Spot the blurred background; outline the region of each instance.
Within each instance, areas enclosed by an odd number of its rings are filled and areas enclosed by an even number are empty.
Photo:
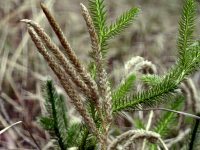
[[[50,149],[52,143],[49,136],[37,123],[37,117],[44,111],[43,106],[44,97],[42,95],[42,86],[47,78],[50,77],[59,85],[55,76],[49,68],[42,57],[37,51],[27,32],[25,24],[19,22],[22,18],[31,19],[39,23],[59,46],[59,43],[57,39],[40,8],[40,0],[0,0],[0,130],[17,121],[23,121],[23,123],[16,126],[4,133],[0,135],[0,149],[37,149],[32,137],[34,137],[42,149]],[[176,46],[178,22],[184,0],[105,0],[107,4],[108,18],[109,25],[116,17],[129,8],[139,6],[142,11],[130,28],[109,43],[108,60],[109,65],[108,70],[114,86],[122,80],[122,72],[125,62],[135,56],[141,56],[155,64],[158,68],[158,73],[162,74],[175,62],[177,53]],[[80,7],[80,3],[87,5],[87,0],[46,0],[45,3],[50,8],[71,44],[74,50],[83,63],[87,66],[90,61],[88,54],[90,47],[90,42],[85,23],[81,15]],[[197,87],[199,86],[199,72],[192,77]],[[198,15],[197,24],[196,37],[199,37],[199,19],[200,15]],[[72,108],[71,115],[75,113]]]

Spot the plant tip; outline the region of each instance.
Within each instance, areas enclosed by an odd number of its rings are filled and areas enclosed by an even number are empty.
[[[87,11],[87,9],[81,2],[80,5],[82,9],[82,10]]]
[[[42,9],[46,8],[45,4],[42,2],[40,2],[40,5]]]
[[[32,21],[28,19],[21,19],[20,22],[29,23]]]

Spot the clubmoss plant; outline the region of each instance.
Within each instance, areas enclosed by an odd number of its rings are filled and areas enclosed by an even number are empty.
[[[52,82],[48,80],[46,84],[46,108],[48,113],[44,116],[40,118],[41,125],[52,133],[52,136],[56,138],[57,144],[60,149],[65,150],[69,148],[73,148],[82,150],[87,149],[100,149],[104,150],[109,149],[133,149],[133,142],[146,139],[148,141],[162,147],[167,150],[168,148],[162,139],[169,130],[170,124],[174,118],[175,113],[186,115],[199,119],[197,116],[178,111],[172,109],[178,109],[180,102],[173,99],[180,99],[180,92],[178,92],[179,84],[183,82],[187,77],[199,69],[200,63],[200,42],[193,39],[193,33],[195,29],[196,9],[197,5],[195,0],[185,0],[185,2],[179,24],[179,31],[177,44],[178,56],[176,63],[172,66],[166,74],[162,75],[156,75],[156,66],[150,62],[141,57],[135,57],[125,68],[129,68],[133,65],[133,69],[115,90],[109,83],[109,76],[107,72],[107,57],[109,40],[115,37],[125,30],[133,21],[140,12],[139,8],[132,8],[125,12],[109,25],[107,23],[107,13],[104,0],[89,0],[89,10],[81,3],[82,14],[85,21],[90,36],[91,44],[91,48],[90,55],[92,59],[89,72],[82,64],[73,50],[56,20],[45,5],[41,3],[41,7],[49,22],[52,28],[56,34],[64,50],[62,50],[55,44],[42,28],[42,27],[35,22],[27,19],[21,20],[27,24],[28,31],[32,40],[41,54],[58,78],[65,91],[69,97],[72,103],[83,119],[83,123],[70,124],[67,113],[63,96],[58,94],[55,89]],[[173,101],[171,109],[159,109],[161,110],[170,111],[165,113],[154,127],[153,131],[143,130],[131,130],[121,134],[117,137],[114,135],[114,140],[110,138],[111,134],[110,132],[114,117],[123,111],[143,110],[146,107],[153,107],[158,106],[161,102],[166,103]],[[146,85],[145,89],[134,93],[133,89],[137,74],[141,69],[147,70],[141,79]],[[191,137],[194,142],[196,135]],[[155,110],[158,108],[152,108]]]

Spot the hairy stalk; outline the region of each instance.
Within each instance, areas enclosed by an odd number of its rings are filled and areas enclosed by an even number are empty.
[[[94,57],[95,57],[96,63],[97,64],[96,67],[102,67],[99,65],[103,63],[101,61],[102,59],[100,51],[100,48],[98,42],[98,37],[95,30],[92,20],[86,7],[82,4],[79,5],[81,5],[82,13],[83,16],[85,20],[90,36],[92,48]],[[102,120],[104,131],[106,131],[106,125],[101,111],[102,107],[99,105],[97,105],[97,110],[100,115],[100,116]],[[97,100],[100,101],[100,99]],[[99,56],[101,57],[98,57]]]
[[[51,13],[46,6],[42,3],[41,2],[41,7],[47,18],[52,28],[56,34],[62,45],[65,50],[65,55],[67,55],[69,59],[74,66],[77,71],[80,75],[84,81],[85,83],[91,91],[92,93],[93,99],[98,99],[99,96],[96,83],[95,82],[92,78],[89,73],[88,74],[85,68],[80,62],[75,53],[72,49],[67,39],[61,29],[59,25]]]
[[[91,17],[88,10],[87,9],[83,4],[81,4],[82,12],[84,18],[86,22],[90,36],[92,48],[92,55],[94,58],[96,64],[97,70],[97,77],[99,77],[98,82],[98,86],[99,84],[101,93],[100,91],[102,97],[105,96],[103,101],[103,105],[105,105],[105,118],[106,124],[103,120],[104,128],[107,126],[105,130],[106,139],[107,137],[109,128],[111,124],[112,118],[112,101],[110,89],[110,85],[109,85],[106,77],[107,75],[103,65],[104,65],[104,62],[102,56],[99,42],[97,33],[96,33],[94,25]]]
[[[54,55],[56,59],[59,63],[63,67],[65,71],[69,76],[75,84],[76,86],[80,88],[84,95],[92,97],[90,91],[86,85],[80,78],[77,73],[66,58],[65,58],[63,54],[57,46],[53,43],[51,39],[45,32],[38,24],[31,20],[29,20],[25,19],[21,21],[23,21],[29,24],[33,27],[35,31],[39,36],[41,39],[45,44],[51,51],[50,52]]]
[[[97,129],[95,124],[93,120],[89,115],[89,114],[85,108],[82,101],[80,100],[82,99],[77,92],[71,85],[72,85],[71,81],[68,77],[64,71],[56,62],[54,58],[49,55],[47,51],[39,37],[35,31],[34,28],[29,25],[28,26],[28,30],[30,35],[38,50],[43,56],[47,62],[50,67],[54,72],[57,76],[61,84],[65,90],[75,106],[77,110],[83,118],[85,122],[89,128],[91,132],[95,135],[96,135],[100,142],[102,141],[102,140]]]

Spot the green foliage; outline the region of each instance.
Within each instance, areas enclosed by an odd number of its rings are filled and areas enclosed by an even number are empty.
[[[171,130],[172,129],[174,124],[176,123],[177,125],[176,116],[178,115],[173,112],[164,112],[166,113],[162,113],[162,114],[157,122],[154,126],[153,132],[154,130],[155,132],[160,134],[162,136],[160,137],[165,137],[169,135]],[[171,106],[170,107],[171,110],[179,110],[181,107],[183,103],[184,98],[181,96],[177,96],[176,100],[172,102]],[[155,145],[151,145],[151,150],[157,150],[157,147]]]
[[[113,111],[116,112],[128,109],[130,110],[130,109],[138,107],[139,104],[144,104],[142,105],[150,106],[154,105],[160,101],[164,101],[163,100],[166,96],[170,97],[169,96],[173,97],[174,95],[174,90],[176,89],[177,85],[171,79],[166,77],[160,84],[158,84],[147,90],[139,93],[128,96],[118,101],[118,103],[114,103],[113,106]]]
[[[97,31],[100,45],[101,51],[105,53],[105,51],[107,48],[107,42],[104,36],[104,34],[106,27],[106,10],[104,2],[104,0],[89,0],[89,7],[90,11],[94,24],[96,31]]]
[[[169,96],[173,96],[174,95],[174,91],[183,80],[189,75],[195,71],[199,68],[200,58],[200,43],[198,42],[192,42],[193,44],[192,45],[190,41],[193,33],[193,29],[189,30],[190,27],[194,28],[194,23],[195,5],[196,7],[194,0],[186,0],[182,15],[183,16],[180,22],[180,30],[188,29],[184,32],[180,32],[178,43],[178,48],[181,55],[178,59],[175,65],[169,70],[167,74],[162,76],[159,79],[158,77],[154,78],[157,83],[154,82],[154,86],[145,91],[139,92],[138,94],[130,95],[125,98],[120,100],[119,102],[114,104],[113,109],[114,112],[120,111],[125,109],[129,109],[137,107],[140,104],[147,106],[151,106],[156,104],[160,101],[164,101],[164,98]],[[143,78],[148,82],[154,81],[153,80],[153,78],[145,77],[147,78]],[[188,18],[186,22],[184,22],[185,17]],[[183,39],[185,40],[180,40]],[[185,46],[180,46],[183,45]]]
[[[140,10],[139,8],[131,8],[129,11],[125,12],[118,18],[117,18],[116,22],[112,23],[108,28],[107,27],[104,35],[106,38],[107,39],[109,39],[116,36],[117,35],[118,35],[125,29],[129,26],[130,26],[130,25],[137,16],[139,14]]]
[[[144,129],[145,131],[145,124],[144,123],[141,119],[135,118],[134,121],[134,125],[136,129]]]
[[[167,136],[168,133],[169,135],[170,129],[171,129],[173,124],[176,123],[175,120],[176,114],[172,112],[166,112],[164,113],[163,113],[159,120],[157,122],[154,128],[154,130],[155,132],[160,134],[162,137]],[[180,109],[180,107],[183,102],[183,98],[179,96],[176,100],[172,102],[170,109],[172,110],[176,110]]]
[[[160,83],[161,81],[161,77],[157,75],[146,74],[148,75],[143,75],[141,79],[144,83],[150,86],[154,86]]]
[[[63,96],[58,94],[51,80],[48,80],[46,84],[46,106],[48,114],[44,117],[40,117],[40,123],[43,128],[49,131],[53,134],[51,135],[56,138],[61,149],[61,150],[65,150],[68,148],[75,146],[79,148],[80,149],[84,148],[82,149],[88,150],[95,147],[96,143],[96,138],[89,133],[89,131],[86,126],[78,123],[72,123],[71,125],[67,115],[67,109],[65,106],[64,100]],[[90,114],[95,115],[92,117],[96,118],[96,112],[92,106],[95,106],[91,104],[88,109],[92,109]]]
[[[103,33],[106,27],[106,10],[104,2],[104,0],[89,0],[89,7],[92,17],[95,27],[98,33],[98,34],[100,38]]]
[[[92,78],[95,79],[96,79],[96,75],[97,69],[95,63],[91,62],[89,65],[88,69]]]
[[[86,127],[83,127],[82,130],[82,138],[79,145],[79,149],[82,150],[92,150],[96,149],[96,144],[97,142],[95,137],[91,135]]]
[[[63,109],[65,108],[60,108],[66,106],[64,105],[63,104],[63,100],[56,92],[54,87],[53,86],[52,81],[48,80],[46,84],[46,89],[47,95],[46,102],[48,107],[50,119],[53,120],[53,129],[56,136],[58,140],[59,145],[61,149],[66,149],[67,147],[67,142],[65,136],[66,138],[67,130],[65,124],[67,118],[62,118],[65,116],[65,112],[63,112]]]
[[[89,0],[89,5],[90,11],[95,27],[98,34],[100,46],[103,55],[104,57],[106,53],[108,48],[108,41],[109,39],[114,37],[117,35],[118,35],[131,24],[138,14],[140,10],[139,8],[132,8],[128,11],[124,13],[113,23],[109,26],[107,26],[106,21],[106,14],[105,1],[103,0]]]
[[[195,22],[194,24],[196,17],[196,2],[193,0],[186,0],[183,8],[181,17],[179,23],[179,33],[177,45],[178,45],[179,58],[184,65],[185,61],[187,58],[186,52],[188,47],[189,46],[193,43],[192,38],[193,40],[193,34],[195,27]]]
[[[46,117],[40,117],[40,123],[42,127],[46,130],[50,130],[48,131],[54,130],[54,123],[52,118]]]
[[[113,103],[117,103],[118,100],[123,98],[124,97],[129,93],[133,86],[135,79],[136,81],[136,76],[132,74],[133,75],[129,75],[124,81],[120,86],[119,84],[119,87],[113,92],[112,97]]]
[[[82,138],[80,133],[81,131],[81,127],[79,123],[73,123],[72,125],[68,127],[67,131],[66,140],[68,144],[68,147],[77,146],[78,146],[81,138]],[[77,138],[74,138],[75,137]]]
[[[40,118],[40,123],[44,129],[48,130],[53,132],[52,136],[56,138],[60,147],[62,150],[66,150],[69,147],[73,146],[76,142],[76,141],[78,138],[78,136],[76,140],[75,138],[71,138],[75,135],[78,135],[79,135],[80,127],[80,125],[78,124],[72,124],[70,127],[69,122],[69,120],[66,114],[67,113],[67,109],[66,109],[63,96],[58,94],[56,91],[54,86],[53,85],[51,80],[48,80],[46,83],[46,103],[47,113],[49,113],[45,116]]]

